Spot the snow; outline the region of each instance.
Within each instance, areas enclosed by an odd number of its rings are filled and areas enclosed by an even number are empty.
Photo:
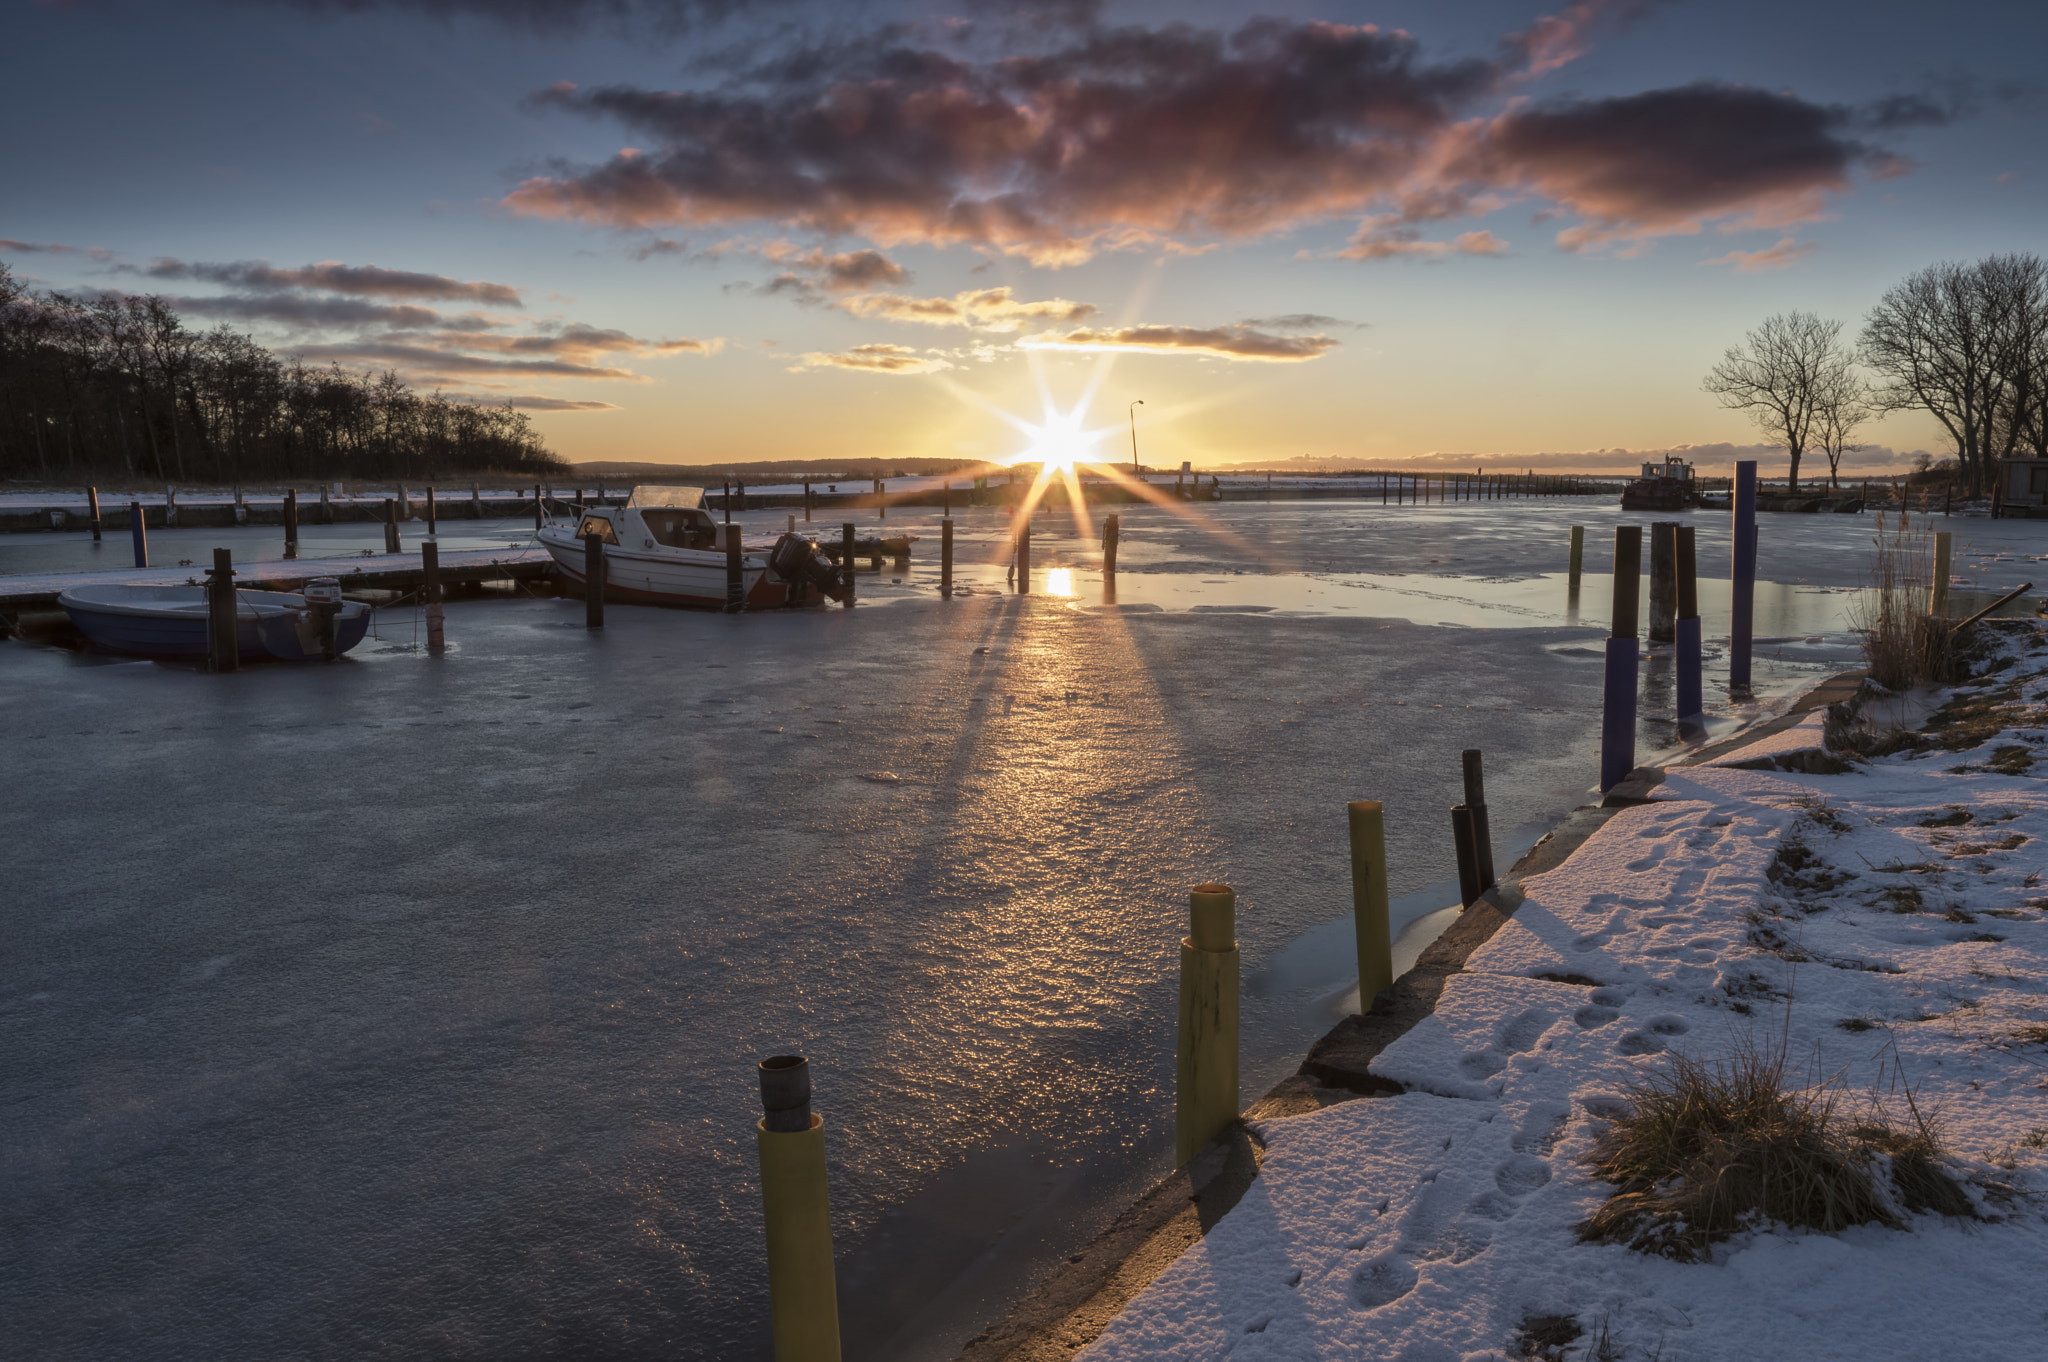
[[[1620,810],[1563,865],[1525,881],[1526,902],[1448,983],[1435,1013],[1387,1048],[1371,1067],[1408,1091],[1258,1125],[1267,1150],[1261,1174],[1239,1205],[1128,1306],[1084,1356],[1097,1362],[1174,1358],[1364,1358],[1456,1362],[1517,1356],[1516,1329],[1533,1316],[1572,1316],[1583,1333],[1564,1356],[1585,1359],[1604,1328],[1612,1357],[1718,1362],[1758,1358],[2013,1358],[2038,1355],[2036,1291],[2048,1260],[2041,1190],[2047,1188],[2048,1049],[2018,1033],[2048,1019],[2048,898],[2035,897],[2048,860],[2048,792],[2014,755],[2048,741],[2048,646],[2036,640],[2014,668],[1957,694],[2002,705],[2006,727],[1974,749],[1902,752],[1832,776],[1709,765],[1671,770],[1649,804]],[[1904,1091],[1930,1112],[1982,1219],[1910,1215],[1906,1231],[1865,1226],[1832,1236],[1761,1224],[1694,1266],[1577,1239],[1573,1230],[1605,1197],[1582,1163],[1596,1136],[1668,1050],[1716,1060],[1747,1043],[1786,1048],[1802,1083],[1839,1076],[1845,1109],[1905,1116]],[[1817,723],[1767,738],[1726,761],[1818,746]]]
[[[1795,725],[1763,737],[1732,752],[1702,763],[1711,766],[1740,767],[1776,763],[1783,759],[1825,749],[1825,711],[1815,711]]]

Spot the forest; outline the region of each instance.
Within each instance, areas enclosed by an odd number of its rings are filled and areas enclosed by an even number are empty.
[[[234,485],[299,480],[404,478],[422,481],[474,473],[552,474],[566,469],[519,410],[410,389],[395,373],[311,367],[272,351],[225,324],[203,331],[190,328],[162,295],[35,293],[0,262],[0,479],[42,482],[107,482]]]

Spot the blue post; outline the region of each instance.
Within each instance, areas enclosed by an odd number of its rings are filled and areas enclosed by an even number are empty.
[[[1736,465],[1732,531],[1730,653],[1729,684],[1731,691],[1748,689],[1752,682],[1752,647],[1757,538],[1756,523],[1757,462],[1740,460]]]
[[[1675,681],[1676,717],[1682,722],[1703,714],[1701,626],[1697,606],[1695,537],[1693,525],[1680,525],[1676,531],[1677,617],[1675,624],[1676,677]]]
[[[145,568],[149,566],[146,532],[143,508],[141,502],[131,502],[131,535],[136,568]]]
[[[1635,765],[1635,753],[1639,651],[1638,626],[1640,587],[1641,528],[1634,526],[1617,527],[1614,559],[1612,631],[1606,645],[1600,774],[1600,789],[1604,792],[1623,780]]]

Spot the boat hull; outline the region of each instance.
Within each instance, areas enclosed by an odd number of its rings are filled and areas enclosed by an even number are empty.
[[[65,592],[58,602],[94,648],[123,655],[149,658],[202,660],[208,657],[208,615],[204,587],[143,588],[131,587]],[[238,592],[241,604],[237,617],[237,648],[239,660],[313,660],[323,657],[315,615],[302,597],[281,593]],[[368,633],[371,609],[360,602],[344,602],[335,621],[337,655],[357,646]]]
[[[634,552],[606,544],[605,563],[605,596],[607,600],[720,610],[727,605],[726,554],[717,551],[667,550],[657,553]],[[752,609],[789,604],[789,585],[773,577],[759,556],[751,553],[742,557],[743,602]],[[585,583],[585,550],[583,542],[560,530],[542,530],[537,537],[568,579],[580,587]]]

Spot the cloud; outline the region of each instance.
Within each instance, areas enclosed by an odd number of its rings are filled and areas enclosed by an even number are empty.
[[[457,375],[509,375],[615,381],[646,382],[645,378],[628,370],[578,363],[556,358],[489,358],[456,353],[426,345],[391,340],[369,339],[342,343],[304,346],[293,351],[302,358],[315,361],[334,361],[387,365],[413,376],[442,377]]]
[[[1352,322],[1328,315],[1308,313],[1295,313],[1262,318],[1247,318],[1235,324],[1240,327],[1279,331],[1312,331],[1325,330],[1333,327],[1362,329],[1368,324]]]
[[[33,243],[10,239],[0,239],[0,252],[27,254],[49,253],[54,254],[77,254],[102,262],[112,259],[114,253],[106,248],[94,247],[81,247],[58,243]]]
[[[616,329],[602,329],[574,322],[557,332],[522,335],[477,335],[453,334],[416,338],[440,347],[516,355],[552,355],[579,363],[588,363],[605,355],[615,353],[650,354],[712,354],[722,348],[722,339],[645,340]]]
[[[378,304],[351,298],[311,297],[295,293],[177,297],[170,300],[179,311],[199,315],[234,318],[251,321],[272,321],[300,329],[376,326],[414,329],[447,324],[449,319],[436,310],[410,304]]]
[[[786,267],[785,272],[760,289],[764,292],[796,291],[814,297],[819,294],[837,294],[903,285],[909,281],[909,271],[877,250],[869,249],[832,254],[816,249],[803,250],[780,241],[761,248],[763,256]]]
[[[1781,239],[1771,247],[1749,252],[1731,251],[1721,256],[1699,262],[1701,266],[1733,265],[1737,273],[1754,273],[1777,269],[1787,268],[1811,254],[1816,248],[1813,243],[1799,243],[1790,236]]]
[[[535,395],[522,395],[505,397],[475,397],[466,399],[513,407],[514,409],[551,412],[576,412],[620,410],[616,404],[592,400],[575,400]]]
[[[945,326],[959,326],[993,332],[1014,332],[1028,323],[1079,322],[1099,311],[1093,304],[1062,299],[1027,301],[1015,299],[1009,286],[961,292],[950,297],[919,298],[887,293],[861,294],[838,301],[833,305],[857,317]]]
[[[290,269],[276,269],[263,260],[222,263],[190,262],[163,257],[143,271],[150,277],[162,279],[196,279],[248,290],[261,291],[309,290],[363,296],[465,300],[515,307],[523,306],[518,290],[508,285],[484,281],[462,281],[440,275],[384,269],[374,265],[350,266],[334,260]]]
[[[1239,325],[1203,329],[1160,325],[1140,325],[1109,329],[1075,329],[1062,335],[1046,332],[1018,341],[1018,348],[1065,351],[1175,354],[1248,361],[1295,362],[1317,359],[1340,343],[1326,334],[1278,335]]]
[[[835,353],[809,352],[800,356],[800,362],[791,371],[814,368],[837,368],[894,375],[924,374],[954,367],[946,359],[894,344],[874,343],[857,346],[847,351]]]
[[[1424,241],[1418,224],[1487,214],[1519,198],[1539,198],[1580,219],[1557,239],[1568,250],[1719,226],[1781,226],[1813,217],[1856,173],[1895,174],[1907,163],[1848,134],[1851,127],[1880,128],[1854,111],[1736,85],[1704,83],[1600,99],[1527,100],[1516,91],[1584,50],[1592,29],[1639,7],[1588,2],[1507,38],[1495,57],[1433,60],[1409,33],[1366,26],[1256,18],[1228,34],[1191,26],[1062,28],[990,57],[906,26],[735,65],[716,86],[669,90],[560,84],[533,95],[535,105],[618,122],[640,148],[595,165],[558,164],[518,185],[503,202],[514,213],[627,229],[771,222],[796,231],[859,236],[874,244],[967,245],[1056,267],[1117,248],[1194,249],[1356,215],[1362,226],[1346,257],[1499,255],[1507,246],[1489,231]],[[1877,120],[1895,127],[1924,115],[1902,105]]]

